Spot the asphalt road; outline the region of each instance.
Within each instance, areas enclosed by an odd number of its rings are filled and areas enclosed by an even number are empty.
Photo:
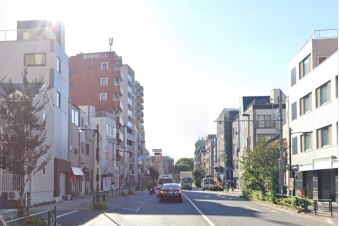
[[[196,188],[191,191],[184,191],[184,197],[182,203],[177,202],[159,203],[157,196],[153,195],[149,195],[147,191],[139,192],[132,196],[119,197],[109,202],[109,209],[104,211],[93,210],[89,209],[92,203],[90,198],[86,198],[75,201],[65,202],[57,206],[57,221],[59,225],[66,226],[73,226],[77,225],[90,226],[101,226],[110,225],[115,226],[119,225],[124,226],[156,226],[167,225],[174,226],[178,225],[183,226],[195,225],[202,226],[220,226],[224,225],[233,226],[249,226],[256,225],[263,226],[286,225],[284,226],[338,225],[338,218],[321,217],[308,214],[299,213],[281,208],[263,204],[253,201],[249,201],[240,197],[241,193],[205,191]],[[38,213],[50,208],[53,204],[32,209],[32,213]],[[43,216],[47,213],[39,213]]]

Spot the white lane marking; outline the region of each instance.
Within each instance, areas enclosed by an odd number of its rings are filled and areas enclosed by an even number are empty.
[[[258,210],[248,206],[244,205],[243,206],[245,207],[253,210],[261,213],[262,212]]]
[[[60,215],[57,216],[56,218],[57,218],[67,215],[77,212],[79,210],[76,210],[74,211]]]
[[[140,212],[139,211],[146,202],[145,200],[141,205],[136,211],[136,212]]]
[[[120,207],[115,205],[110,205],[110,206],[121,209],[126,210],[133,212],[138,212],[136,210],[129,208]]]
[[[184,194],[183,195],[192,205],[199,213],[207,222],[210,226],[216,226],[205,216],[195,204]]]

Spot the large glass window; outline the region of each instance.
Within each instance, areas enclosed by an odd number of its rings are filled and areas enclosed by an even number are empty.
[[[321,128],[317,130],[317,148],[321,148],[326,146],[331,145],[331,126],[328,126]]]
[[[258,118],[258,127],[261,128],[272,128],[274,125],[274,121],[271,120],[271,115],[259,115],[257,116]]]
[[[302,115],[310,111],[311,109],[311,93],[307,95],[302,98],[301,97],[300,104],[300,115]]]
[[[304,78],[302,77],[306,76],[307,72],[308,74],[310,70],[310,56],[312,55],[308,55],[304,60],[299,63],[299,79]]]
[[[321,86],[322,87],[317,88],[316,92],[317,96],[316,100],[317,106],[318,107],[330,101],[330,85],[331,85],[330,81]]]
[[[311,140],[311,133],[306,133],[302,135],[301,136],[301,147],[302,145],[301,150],[304,151],[308,151],[312,149]]]
[[[45,66],[46,64],[46,57],[45,53],[35,53],[33,54],[25,54],[24,57],[24,65],[29,66]]]

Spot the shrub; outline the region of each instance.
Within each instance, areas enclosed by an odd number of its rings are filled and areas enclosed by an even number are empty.
[[[108,209],[108,203],[106,202],[98,202],[94,204],[93,209],[100,210],[104,210]]]

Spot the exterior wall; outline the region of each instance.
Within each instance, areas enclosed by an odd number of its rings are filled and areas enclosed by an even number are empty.
[[[67,160],[68,156],[68,68],[68,58],[63,47],[54,39],[30,39],[28,40],[19,40],[0,42],[0,49],[2,50],[0,54],[0,67],[2,68],[0,76],[6,76],[11,78],[14,83],[22,82],[22,75],[25,64],[24,59],[24,54],[31,53],[45,53],[46,59],[45,65],[41,66],[31,66],[27,67],[28,76],[28,80],[31,80],[38,76],[43,76],[45,84],[52,88],[48,91],[53,110],[47,112],[48,123],[47,130],[47,138],[46,142],[52,144],[51,148],[52,158],[46,167],[46,176],[41,175],[40,172],[33,176],[31,184],[29,185],[32,193],[32,205],[54,200],[53,195],[57,195],[54,184],[57,176],[54,173],[55,164],[53,159],[55,158]],[[57,56],[61,61],[61,73],[56,71],[56,66]],[[60,93],[60,107],[57,107],[55,103],[56,92]],[[35,186],[42,183],[45,186]]]
[[[292,165],[296,170],[296,195],[298,195],[301,189],[305,190],[308,197],[313,199],[324,198],[329,198],[330,190],[337,197],[338,188],[335,184],[338,173],[338,111],[338,99],[336,92],[337,87],[335,78],[338,74],[338,39],[334,37],[318,39],[313,35],[293,58],[288,65],[289,73],[295,66],[296,70],[296,84],[290,84],[289,109],[290,127],[292,130],[291,136],[292,144]],[[329,81],[331,82],[329,90],[329,100],[321,106],[316,105],[317,95],[315,90]],[[329,133],[330,144],[322,147],[318,148],[318,137],[317,130],[327,126],[331,126]],[[311,70],[300,80],[298,67],[300,62],[311,53]],[[302,98],[311,93],[311,106],[309,111],[303,114],[300,109],[300,102]],[[301,151],[301,135],[307,132],[311,137],[311,150]],[[296,118],[292,119],[292,109],[291,105],[296,103]],[[318,59],[319,55],[329,57],[319,65]],[[298,142],[296,146],[293,144],[293,140]],[[291,74],[289,74],[289,81],[291,78]]]

